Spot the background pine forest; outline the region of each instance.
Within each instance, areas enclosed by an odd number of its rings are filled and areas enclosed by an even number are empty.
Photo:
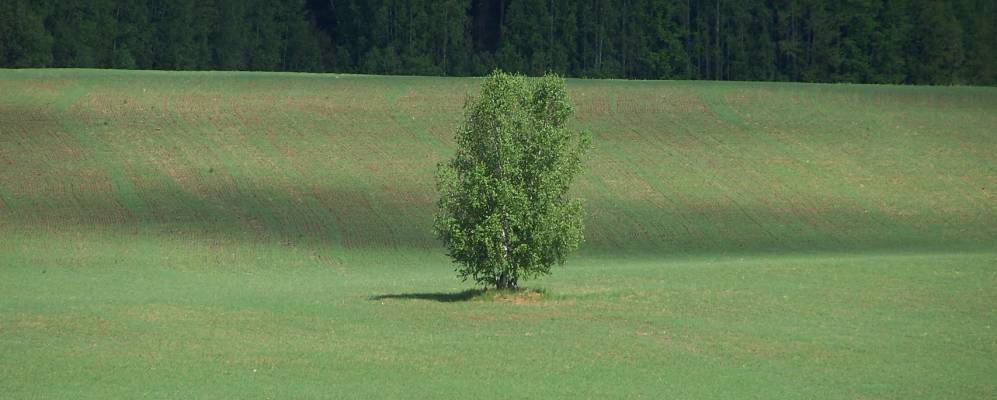
[[[997,85],[997,2],[990,0],[838,0],[223,0],[1,0],[0,5],[0,67],[70,67],[134,69],[311,71],[380,74],[481,76],[495,67],[534,75],[549,71],[576,77],[648,79],[694,79],[927,84]]]

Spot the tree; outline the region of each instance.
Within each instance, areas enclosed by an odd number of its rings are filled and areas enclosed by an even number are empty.
[[[956,73],[963,63],[962,42],[962,30],[949,3],[923,0],[914,3],[915,11],[914,15],[916,28],[912,34],[912,48],[909,53],[913,59],[910,76],[913,83],[924,84],[952,84],[956,79]]]
[[[215,28],[214,41],[214,53],[215,67],[224,70],[238,70],[245,67],[247,58],[247,41],[251,34],[250,26],[246,22],[248,11],[248,6],[244,0],[219,0],[218,5],[218,11],[219,17],[218,24]]]
[[[281,35],[283,26],[280,16],[280,4],[276,2],[258,0],[255,4],[251,3],[247,17],[247,22],[250,26],[250,35],[247,41],[248,50],[247,65],[248,69],[265,71],[279,70],[281,63],[281,51],[283,45]]]
[[[908,10],[909,6],[905,0],[892,0],[884,3],[879,13],[878,22],[879,31],[877,38],[874,42],[872,51],[873,63],[877,70],[877,75],[873,81],[880,83],[903,83],[906,76],[908,59],[904,51],[910,38],[910,33],[912,26]]]
[[[635,67],[636,72],[631,76],[654,79],[677,79],[687,78],[689,63],[688,56],[682,42],[682,31],[677,21],[676,10],[674,6],[664,1],[652,0],[645,0],[642,12],[638,13],[639,22],[631,25],[645,30],[631,48],[637,48]]]
[[[0,67],[54,67],[314,71],[428,75],[483,75],[495,67],[534,76],[549,72],[578,77],[658,79],[779,80],[828,82],[997,85],[997,2],[987,0],[517,0],[0,0]]]
[[[136,69],[146,69],[151,67],[153,57],[150,51],[150,46],[155,30],[150,26],[148,5],[146,0],[124,0],[114,3],[113,12],[116,23],[116,33],[111,44],[112,55],[111,66],[115,68]]]
[[[469,5],[459,0],[446,0],[432,3],[432,12],[429,26],[426,27],[429,32],[429,44],[432,50],[434,61],[443,75],[450,75],[456,72],[463,72],[467,69],[468,57],[471,52],[469,34],[470,20],[467,16],[467,9]]]
[[[976,84],[997,85],[997,4],[987,1],[978,0],[975,5],[971,3],[972,9],[965,13],[971,24],[972,30],[967,36],[971,43],[967,47],[966,64],[966,78],[968,82],[972,82]]]
[[[205,63],[200,58],[204,55],[199,40],[202,36],[203,31],[209,28],[206,24],[199,24],[200,17],[197,13],[198,2],[191,0],[177,0],[173,1],[159,0],[151,0],[150,5],[150,23],[157,28],[155,33],[152,50],[154,68],[180,70],[197,69]]]
[[[52,10],[49,21],[52,28],[53,46],[52,44],[53,62],[55,66],[79,68],[90,67],[105,67],[111,65],[111,46],[112,40],[115,35],[115,23],[112,12],[112,5],[110,1],[93,1],[71,0],[56,3]]]
[[[440,164],[438,173],[439,209],[435,222],[435,233],[445,244],[461,278],[502,289],[516,289],[520,280],[548,274],[553,263],[563,264],[566,255],[577,247],[583,238],[582,225],[583,210],[579,201],[567,198],[569,186],[582,167],[582,157],[590,146],[590,138],[587,134],[567,129],[566,123],[572,112],[563,80],[555,75],[532,78],[495,71],[483,82],[480,97],[470,99],[465,108],[465,119],[456,132],[457,153],[448,163]]]
[[[321,61],[320,48],[317,39],[308,20],[303,0],[282,1],[279,17],[280,21],[279,29],[282,33],[280,38],[282,46],[280,57],[281,61],[281,70],[302,71],[320,71]]]
[[[8,2],[0,2],[0,67],[44,67],[52,63],[51,49],[53,40],[51,36],[45,29],[42,18],[37,15],[25,0],[17,0]]]

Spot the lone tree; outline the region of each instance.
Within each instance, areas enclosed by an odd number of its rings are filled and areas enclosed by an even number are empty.
[[[563,264],[567,253],[577,248],[583,237],[583,210],[579,201],[567,198],[569,186],[582,167],[581,158],[590,146],[589,134],[568,130],[565,124],[572,113],[563,78],[548,74],[541,78],[532,78],[495,71],[483,82],[480,97],[470,99],[465,106],[465,119],[456,132],[457,149],[453,159],[438,166],[439,209],[435,222],[435,232],[444,243],[460,277],[501,289],[517,289],[519,280],[549,274],[553,263]]]

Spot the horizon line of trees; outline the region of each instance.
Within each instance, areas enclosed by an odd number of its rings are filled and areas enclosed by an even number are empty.
[[[551,72],[573,77],[644,79],[689,79],[923,84],[997,85],[997,3],[987,0],[376,0],[0,0],[0,68],[67,67],[177,70],[259,70],[422,75],[481,76],[496,68],[533,75]]]

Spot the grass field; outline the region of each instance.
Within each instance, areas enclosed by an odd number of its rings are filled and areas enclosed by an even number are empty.
[[[495,296],[458,281],[431,230],[436,163],[450,156],[464,98],[477,92],[478,79],[251,73],[121,72],[81,70],[0,70],[0,398],[245,398],[522,397],[741,398],[995,398],[997,388],[997,88],[568,80],[579,127],[593,132],[594,148],[574,191],[588,209],[584,248],[551,276],[524,284],[540,291],[520,296]]]

